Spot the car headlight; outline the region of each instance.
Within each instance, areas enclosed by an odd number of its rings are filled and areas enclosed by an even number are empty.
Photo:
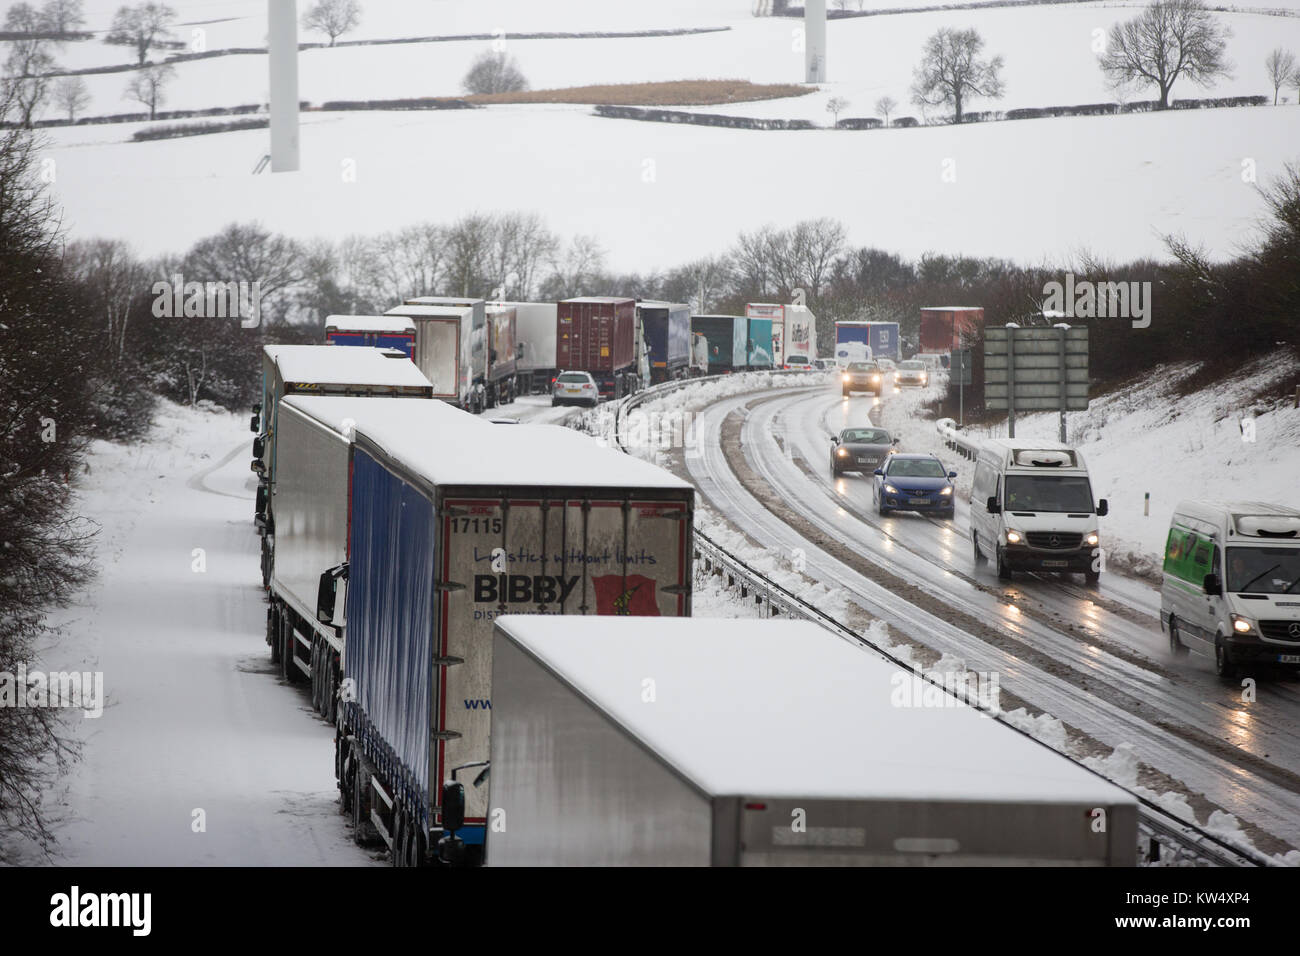
[[[841,457],[845,457],[848,455],[848,451],[845,447],[841,447],[836,450],[837,456]]]
[[[1006,532],[1006,538],[1008,543],[1013,544],[1018,544],[1022,542],[1022,536],[1018,531],[1009,529]]]
[[[846,374],[842,374],[842,381],[847,384],[850,380],[850,375]]]
[[[1248,618],[1232,613],[1231,618],[1234,631],[1239,634],[1250,634],[1253,630],[1252,622]]]
[[[893,485],[886,483],[884,487],[885,492],[891,494],[898,494],[898,489],[893,486]]]
[[[881,379],[879,375],[873,375],[872,380],[877,382]]]
[[[951,496],[953,492],[952,486],[946,486],[941,490],[940,494],[946,496]]]
[[[1098,533],[1094,532],[1086,535],[1085,537],[1085,541],[1088,546],[1094,547],[1098,545],[1099,541]]]

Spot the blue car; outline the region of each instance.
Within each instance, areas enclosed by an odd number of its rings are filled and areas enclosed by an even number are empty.
[[[954,471],[946,471],[941,461],[934,454],[915,454],[900,453],[889,456],[881,468],[875,470],[873,497],[878,513],[883,516],[894,510],[925,512],[937,512],[942,517],[952,519],[954,512],[954,486],[952,481],[958,474]]]

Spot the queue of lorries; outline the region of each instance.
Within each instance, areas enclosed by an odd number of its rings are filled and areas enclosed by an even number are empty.
[[[602,399],[617,399],[646,385],[693,376],[775,368],[811,368],[815,356],[816,318],[804,305],[748,304],[745,316],[693,315],[685,304],[607,296],[583,296],[552,303],[492,301],[473,298],[422,296],[407,299],[381,316],[329,316],[326,321],[327,344],[396,348],[406,353],[429,380],[435,397],[476,413],[512,401],[516,395],[550,392],[557,403],[595,404]]]

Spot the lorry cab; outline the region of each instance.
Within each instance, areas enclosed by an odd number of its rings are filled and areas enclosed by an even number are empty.
[[[1177,657],[1194,650],[1213,657],[1218,675],[1234,678],[1241,664],[1254,663],[1300,666],[1300,509],[1258,502],[1229,503],[1191,500],[1180,502],[1172,516],[1164,557],[1160,615],[1162,630],[1168,634],[1171,652]]]
[[[1108,503],[1103,499],[1095,505],[1088,470],[1080,452],[1064,444],[1030,439],[995,439],[984,441],[977,457],[970,501],[971,538],[976,563],[993,560],[999,577],[1008,581],[1015,570],[1081,572],[1091,587],[1100,582],[1099,517],[1107,515]]]

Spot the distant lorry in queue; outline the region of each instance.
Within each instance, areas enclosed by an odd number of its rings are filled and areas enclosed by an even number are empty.
[[[430,399],[434,388],[402,351],[363,347],[343,348],[321,345],[270,345],[263,348],[261,401],[254,407],[250,428],[258,436],[253,440],[251,468],[259,477],[255,500],[255,523],[261,537],[262,586],[269,584],[275,542],[276,526],[275,492],[277,478],[278,420],[279,405],[284,397],[297,394],[355,396],[391,396],[403,398]]]
[[[388,310],[385,315],[408,317],[417,326],[415,363],[433,385],[435,397],[476,414],[489,406],[486,384],[488,368],[488,356],[485,302],[481,299],[462,299],[446,297],[418,297]]]
[[[664,617],[688,616],[691,612],[693,487],[664,470],[559,426],[517,424],[498,440],[483,441],[480,425],[448,425],[410,404],[406,407],[357,420],[352,448],[350,549],[346,571],[321,579],[318,621],[347,624],[335,767],[345,811],[351,813],[357,842],[384,841],[397,864],[480,862],[488,813],[486,774],[495,691],[492,682],[492,622],[503,613]],[[345,606],[329,590],[343,576],[347,581]]]
[[[492,661],[491,814],[509,825],[490,828],[486,853],[490,866],[696,866],[1137,865],[1138,800],[1099,775],[966,703],[969,699],[996,712],[998,688],[969,681],[964,700],[808,621],[683,619],[560,620],[511,614],[496,618]],[[659,691],[652,705],[636,692],[648,674]]]
[[[984,325],[984,311],[982,307],[959,306],[927,307],[920,310],[919,352],[938,355],[944,368],[950,363],[948,357],[952,351],[967,347],[970,338]]]
[[[1231,680],[1261,664],[1300,670],[1300,508],[1252,501],[1232,502],[1185,500],[1174,508],[1166,543],[1161,592],[1160,621],[1175,657],[1195,650],[1213,659],[1217,675]]]
[[[585,296],[557,302],[556,361],[559,371],[586,371],[595,378],[602,397],[609,399],[618,399],[638,391],[642,383],[638,367],[640,352],[635,300],[621,297]]]
[[[345,602],[346,580],[338,580],[347,561],[354,514],[349,497],[352,442],[357,425],[373,418],[392,416],[418,423],[432,442],[442,429],[464,424],[491,431],[492,424],[440,401],[411,402],[405,399],[340,397],[297,394],[282,399],[278,414],[278,465],[274,499],[279,519],[268,591],[267,638],[272,661],[289,684],[310,680],[313,707],[329,721],[335,721],[346,639],[346,620],[331,625],[318,618],[322,574],[333,578],[325,590],[337,592],[340,609]]]
[[[746,305],[745,314],[747,318],[763,318],[772,320],[772,351],[774,368],[790,368],[787,356],[805,360],[795,363],[800,367],[811,364],[817,357],[816,336],[816,317],[806,306],[763,303],[751,303]]]
[[[899,360],[899,324],[895,322],[855,321],[838,321],[836,325],[836,362],[842,369],[849,361],[864,361],[884,358]]]
[[[697,377],[709,375],[709,346],[707,337],[701,333],[692,331],[691,338],[691,354],[689,372],[691,377]]]
[[[683,304],[644,300],[637,303],[637,315],[648,356],[650,384],[655,384],[687,376],[690,360],[691,332],[691,319],[689,306]]]
[[[487,308],[502,307],[513,307],[516,314],[516,393],[548,393],[557,374],[556,350],[557,304],[553,303],[495,301],[487,303]]]
[[[409,358],[414,358],[416,333],[415,325],[409,318],[394,316],[331,315],[327,317],[325,325],[326,345],[365,346],[383,348],[396,348],[405,352]]]
[[[741,316],[715,315],[695,315],[691,317],[692,332],[702,334],[707,341],[709,374],[723,374],[735,371],[745,371],[748,361],[748,320]]]
[[[774,365],[772,335],[772,320],[765,318],[749,317],[747,321],[747,359],[746,366],[751,370],[760,370],[771,369]]]
[[[517,365],[520,352],[517,336],[517,310],[514,306],[491,304],[485,304],[486,323],[488,340],[487,379],[488,407],[512,402],[519,389],[517,382]]]

